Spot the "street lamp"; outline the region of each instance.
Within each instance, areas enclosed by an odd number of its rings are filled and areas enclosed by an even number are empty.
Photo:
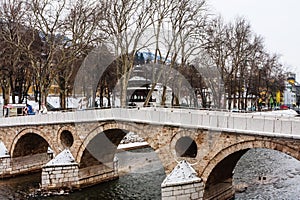
[[[259,63],[258,66],[257,65],[259,71],[258,72],[258,98],[259,96],[258,103],[258,110],[261,111],[261,108],[262,104],[261,106],[262,101],[261,94],[261,71],[263,67],[262,63]]]
[[[25,102],[25,103],[27,106],[28,96],[27,92],[24,92]]]

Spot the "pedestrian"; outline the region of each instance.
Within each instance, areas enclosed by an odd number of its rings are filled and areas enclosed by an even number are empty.
[[[47,109],[44,103],[42,103],[42,107],[41,108],[40,113],[45,114],[47,114]]]
[[[23,109],[23,114],[24,116],[28,115],[28,109],[27,104]]]

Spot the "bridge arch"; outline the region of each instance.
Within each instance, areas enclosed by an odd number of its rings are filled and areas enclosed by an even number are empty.
[[[147,141],[151,147],[155,150],[156,145],[155,145],[147,140],[149,137],[147,129],[143,125],[141,126],[134,123],[116,122],[108,122],[110,123],[105,123],[100,125],[92,130],[87,136],[82,143],[78,149],[75,157],[75,160],[79,163],[81,162],[83,154],[90,142],[98,135],[102,133],[106,134],[106,139],[107,139],[111,140],[106,142],[109,142],[117,148],[120,142],[128,132],[133,132],[135,133]],[[118,135],[118,136],[114,135],[114,133]],[[104,138],[103,136],[102,139]]]
[[[30,142],[34,142],[38,145],[40,145],[40,147],[47,144],[48,145],[47,148],[47,150],[49,145],[52,150],[54,146],[54,145],[48,142],[51,141],[52,141],[50,135],[51,134],[46,135],[43,131],[33,128],[26,128],[28,129],[24,129],[17,134],[13,139],[12,145],[10,146],[9,151],[11,156],[14,157],[18,155],[19,153],[16,152],[17,149],[22,147],[19,145],[23,145],[21,143],[24,138],[26,143]],[[39,144],[37,143],[41,142],[44,144]],[[38,141],[35,140],[37,139]],[[24,145],[26,145],[25,143]]]
[[[249,150],[255,148],[262,148],[274,150],[279,151],[286,154],[291,156],[299,160],[299,154],[298,150],[293,147],[289,146],[278,141],[270,140],[259,139],[257,140],[245,141],[234,144],[223,149],[216,154],[209,162],[204,169],[200,176],[205,183],[204,199],[209,197],[215,192],[217,188],[224,187],[219,185],[226,183],[230,188],[232,185],[232,181],[233,171],[237,163],[244,154]]]
[[[279,142],[272,141],[268,140],[254,140],[252,141],[246,141],[238,143],[235,144],[223,149],[219,152],[211,159],[210,160],[208,164],[203,171],[201,175],[202,178],[204,182],[206,182],[213,169],[223,160],[233,154],[244,150],[248,150],[254,148],[265,148],[267,149],[276,150],[291,156],[299,160],[299,154],[297,150],[295,148],[287,146],[286,145]]]
[[[48,161],[52,159],[53,154],[48,152],[48,147],[52,148],[54,144],[49,144],[49,141],[51,141],[51,134],[47,134],[37,128],[25,128],[20,131],[12,140],[12,144],[9,150],[11,157],[10,161],[11,173],[17,175],[30,173],[36,171],[40,171],[43,165],[47,163]]]

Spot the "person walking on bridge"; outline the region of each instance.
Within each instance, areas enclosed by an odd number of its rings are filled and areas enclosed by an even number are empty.
[[[45,103],[42,103],[42,107],[41,108],[40,113],[45,114],[47,114],[47,110],[48,112],[46,105],[45,107]]]

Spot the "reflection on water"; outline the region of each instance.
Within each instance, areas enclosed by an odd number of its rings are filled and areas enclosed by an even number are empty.
[[[76,191],[66,196],[38,197],[28,197],[34,188],[38,188],[40,181],[40,174],[37,174],[4,180],[0,180],[0,199],[28,199],[79,200],[88,200],[93,199],[110,200],[135,199],[152,200],[161,199],[161,190],[160,185],[165,177],[164,171],[155,153],[149,148],[128,152],[123,152],[118,154],[121,171],[130,171],[131,173],[125,175],[116,180],[104,183],[91,187]],[[237,186],[244,191],[237,193],[235,199],[240,200],[261,200],[267,199],[272,200],[293,200],[300,199],[300,162],[282,153],[275,151],[263,149],[254,149],[247,152],[241,159],[235,169],[234,181]]]
[[[14,178],[0,180],[0,199],[7,200],[24,199],[28,194],[32,192],[34,188],[38,188],[39,186],[41,175],[40,173],[34,173],[36,174],[26,175]]]

